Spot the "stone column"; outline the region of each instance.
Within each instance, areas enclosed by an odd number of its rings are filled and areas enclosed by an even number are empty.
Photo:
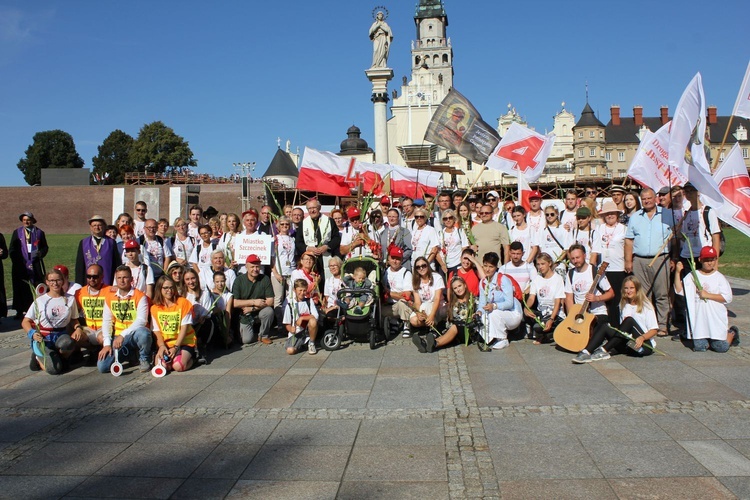
[[[387,113],[387,103],[389,99],[387,87],[388,81],[392,79],[394,74],[392,69],[388,68],[372,68],[365,71],[366,75],[372,84],[372,93],[371,100],[374,105],[374,126],[375,148],[375,161],[378,163],[389,163],[388,152]]]

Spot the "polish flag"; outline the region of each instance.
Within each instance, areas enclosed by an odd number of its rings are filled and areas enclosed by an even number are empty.
[[[721,207],[715,208],[717,216],[746,235],[750,237],[750,179],[738,144],[736,143],[714,174],[714,178],[724,199],[724,203]]]
[[[530,196],[533,190],[530,187],[528,183],[523,175],[519,175],[518,180],[518,198],[520,203],[524,208],[527,212],[530,211]]]
[[[297,189],[311,191],[338,196],[351,196],[351,188],[355,187],[358,181],[357,172],[355,167],[357,162],[354,158],[344,158],[329,152],[319,151],[306,147],[303,155],[297,183]]]
[[[426,193],[436,197],[438,183],[443,173],[405,167],[394,165],[389,166],[394,169],[391,171],[390,186],[392,196],[407,196],[413,198],[423,198]]]

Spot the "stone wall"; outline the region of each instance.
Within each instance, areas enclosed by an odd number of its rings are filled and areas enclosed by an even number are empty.
[[[38,222],[39,227],[49,234],[83,234],[89,232],[87,219],[93,215],[102,215],[110,224],[113,211],[113,189],[125,188],[125,196],[124,203],[125,211],[134,214],[135,192],[136,188],[159,188],[159,214],[150,209],[148,215],[155,218],[162,217],[170,218],[170,188],[175,186],[162,185],[158,186],[131,186],[124,186],[12,187],[0,187],[0,231],[7,235],[19,226],[19,214],[26,211],[33,212]],[[214,207],[220,212],[230,212],[241,213],[241,184],[205,184],[200,186],[199,202],[204,209],[210,205]],[[263,195],[263,184],[250,184],[251,201]],[[186,185],[180,186],[180,213],[185,214],[186,198]],[[250,204],[256,208],[260,208],[261,203],[256,201]]]

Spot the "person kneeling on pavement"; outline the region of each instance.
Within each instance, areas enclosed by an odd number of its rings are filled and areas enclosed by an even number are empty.
[[[306,343],[308,344],[308,353],[314,356],[317,352],[315,344],[318,326],[318,313],[317,309],[309,297],[306,298],[308,283],[302,279],[297,279],[293,284],[293,298],[286,306],[283,319],[283,323],[288,333],[288,337],[285,346],[287,354],[293,355],[301,351]]]
[[[520,303],[514,296],[514,287],[511,279],[498,271],[499,257],[496,252],[487,252],[483,258],[483,269],[486,277],[480,283],[480,290],[477,313],[481,317],[484,328],[483,336],[487,344],[494,349],[502,349],[510,345],[507,339],[508,331],[517,328],[522,320],[522,308]]]
[[[149,320],[149,302],[146,295],[132,286],[132,271],[127,265],[121,265],[115,271],[115,291],[106,295],[102,321],[103,346],[99,354],[97,366],[101,373],[107,373],[116,359],[113,350],[120,350],[122,355],[138,352],[139,366],[140,372],[148,372],[151,368],[151,355],[152,333],[147,327]]]
[[[78,311],[76,303],[73,297],[63,292],[63,274],[57,270],[52,270],[46,274],[46,283],[49,288],[48,292],[36,298],[28,310],[22,322],[22,326],[31,342],[32,353],[29,367],[33,371],[45,370],[49,374],[61,374],[65,369],[65,361],[73,352],[76,346],[76,341],[71,337],[71,333],[78,334],[79,338],[83,337],[81,327],[78,321]]]

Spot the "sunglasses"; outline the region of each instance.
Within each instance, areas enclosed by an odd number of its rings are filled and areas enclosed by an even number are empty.
[[[546,213],[545,216],[548,217],[553,217],[557,215],[554,213]]]
[[[492,212],[489,212],[484,211],[480,212],[480,215],[492,215]]]
[[[427,217],[423,215],[415,215],[414,218],[417,219],[424,219]]]
[[[87,273],[86,278],[87,279],[98,279],[100,276],[98,274],[92,275],[88,275]]]
[[[136,212],[145,212],[148,210],[144,209],[136,209]]]
[[[443,221],[453,220],[455,218],[451,216],[446,217],[442,218]]]
[[[595,194],[596,192],[594,191],[589,190],[585,191],[586,196],[587,195],[591,194]]]
[[[421,265],[419,265],[415,266],[415,269],[420,270],[425,269],[429,266],[423,264]]]

